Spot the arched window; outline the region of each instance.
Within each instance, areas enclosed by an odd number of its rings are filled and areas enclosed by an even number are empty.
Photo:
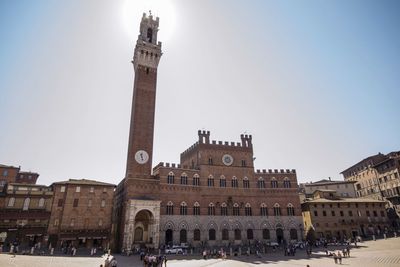
[[[7,204],[8,207],[13,207],[15,203],[15,198],[13,197],[11,197],[8,202],[8,206]]]
[[[236,176],[232,177],[232,188],[237,188],[238,186],[238,181],[236,177],[234,177]]]
[[[173,215],[174,211],[173,213],[173,204],[170,200],[167,204],[166,209],[166,214],[169,215]]]
[[[170,172],[167,177],[167,183],[170,184],[174,184],[174,173],[172,172]]]
[[[216,238],[216,233],[215,229],[209,229],[209,240],[215,240]]]
[[[263,229],[263,239],[269,240],[270,238],[270,233],[269,229]]]
[[[235,240],[241,240],[241,230],[239,229],[235,229],[234,232],[234,236]]]
[[[200,184],[200,180],[199,175],[195,174],[193,177],[193,185],[195,186],[199,186]]]
[[[233,216],[240,216],[240,208],[238,204],[236,202],[233,206]]]
[[[195,229],[194,232],[194,241],[200,241],[201,234],[200,229]]]
[[[31,198],[25,198],[23,205],[23,210],[28,210],[29,209],[30,199]]]
[[[226,180],[224,176],[221,176],[220,179],[220,187],[226,187]]]
[[[45,204],[45,199],[44,198],[40,198],[38,203],[38,207],[41,208],[43,208]]]
[[[187,241],[187,230],[185,229],[181,229],[180,232],[180,243],[186,243]]]
[[[277,178],[272,178],[271,181],[271,188],[278,188],[278,183],[276,179]]]
[[[183,173],[181,176],[181,184],[183,185],[187,185],[188,183],[188,178],[186,174],[187,173]]]
[[[258,182],[258,188],[260,189],[264,189],[265,187],[265,181],[263,177],[259,177]]]
[[[295,214],[293,205],[290,203],[287,205],[287,215],[290,216],[294,216]]]
[[[208,207],[208,215],[210,216],[214,216],[215,214],[215,207],[213,203],[210,203]]]
[[[243,188],[250,188],[250,186],[249,179],[246,177],[244,177],[243,180]]]
[[[152,43],[150,42],[152,42],[153,34],[153,30],[150,28],[148,28],[147,31],[147,38],[148,42]]]
[[[222,229],[222,240],[229,240],[229,230],[227,229]]]
[[[186,202],[182,202],[180,206],[180,215],[187,215],[187,206]]]
[[[273,208],[274,212],[274,216],[281,216],[281,209],[279,204],[277,203],[276,203]]]
[[[227,205],[225,202],[221,204],[221,216],[228,216],[228,210]]]
[[[248,240],[252,240],[254,238],[253,235],[253,230],[251,229],[247,229],[247,238]]]
[[[268,212],[267,205],[264,203],[263,202],[260,206],[260,216],[268,216]]]
[[[193,211],[193,215],[200,215],[200,204],[197,202],[194,203]]]
[[[291,188],[291,185],[290,181],[288,177],[285,177],[283,183],[284,188]]]
[[[252,211],[251,206],[248,202],[245,206],[245,216],[252,216]]]
[[[208,178],[208,183],[207,181],[208,187],[214,187],[214,179],[212,175],[211,174]]]

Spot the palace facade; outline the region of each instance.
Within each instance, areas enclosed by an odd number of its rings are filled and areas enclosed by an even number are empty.
[[[155,102],[158,66],[161,55],[161,42],[157,42],[159,18],[154,19],[152,15],[143,14],[140,26],[140,31],[134,52],[133,63],[135,74],[126,173],[125,177],[116,188],[114,220],[117,250],[127,250],[144,245],[157,248],[166,245],[186,243],[195,246],[234,245],[249,244],[259,241],[263,242],[276,241],[280,243],[292,240],[302,239],[302,221],[296,174],[296,170],[255,170],[253,162],[253,143],[251,135],[240,135],[240,142],[226,142],[210,140],[210,131],[199,131],[197,141],[182,153],[178,164],[160,163],[152,168]]]

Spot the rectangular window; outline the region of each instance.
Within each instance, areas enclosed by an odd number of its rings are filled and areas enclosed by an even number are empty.
[[[101,207],[105,207],[106,202],[105,201],[103,198],[101,201]]]
[[[314,212],[314,216],[318,216],[318,213],[315,209]]]
[[[333,216],[335,216],[335,211],[333,209],[331,212],[332,217]]]
[[[81,190],[80,186],[77,186],[76,188],[76,192],[80,192]]]
[[[351,210],[350,211],[349,209],[348,214],[350,217],[354,215],[353,214]]]
[[[370,211],[368,209],[366,212],[367,217],[370,217]]]
[[[90,193],[93,193],[94,191],[94,187],[90,187]]]
[[[92,207],[92,199],[89,199],[88,202],[88,207]]]
[[[343,217],[344,216],[344,212],[342,211],[340,211],[340,216]]]
[[[78,205],[79,199],[74,199],[73,203],[73,207],[77,207]]]
[[[54,226],[58,226],[59,224],[59,219],[55,219],[54,222]]]
[[[60,191],[61,192],[65,192],[65,186],[61,186]]]
[[[107,193],[107,188],[105,186],[103,189],[103,193]]]
[[[385,217],[385,213],[382,209],[380,212],[381,213],[381,217]]]
[[[374,217],[377,217],[378,215],[376,210],[374,210],[373,213]]]
[[[62,207],[63,205],[63,199],[59,199],[58,202],[58,207]]]
[[[326,216],[326,212],[327,211],[323,210],[323,216]]]
[[[102,226],[103,224],[103,220],[101,219],[99,219],[98,224],[98,226]]]

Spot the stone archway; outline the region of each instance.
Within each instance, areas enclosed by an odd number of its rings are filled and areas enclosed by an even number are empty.
[[[154,219],[154,217],[151,211],[144,209],[138,212],[135,216],[134,221],[134,244],[139,244],[141,243],[146,244],[153,243],[152,230],[152,226]]]

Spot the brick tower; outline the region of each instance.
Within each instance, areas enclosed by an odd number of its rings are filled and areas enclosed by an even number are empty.
[[[161,42],[157,42],[157,36],[159,21],[158,16],[155,21],[150,13],[148,17],[144,12],[140,26],[140,31],[134,53],[133,62],[135,74],[132,105],[130,130],[126,174],[125,178],[150,178],[151,174],[153,146],[154,124],[155,105],[157,74],[157,69],[161,55]]]
[[[159,181],[152,176],[152,162],[155,106],[156,94],[157,70],[161,54],[161,42],[157,42],[157,35],[159,23],[159,18],[153,19],[152,15],[143,13],[140,25],[140,31],[134,52],[133,63],[135,75],[134,79],[131,118],[126,171],[125,177],[118,186],[116,192],[116,205],[113,222],[117,222],[116,237],[116,250],[127,250],[144,245],[148,247],[159,247],[160,202],[158,194],[159,188]]]

